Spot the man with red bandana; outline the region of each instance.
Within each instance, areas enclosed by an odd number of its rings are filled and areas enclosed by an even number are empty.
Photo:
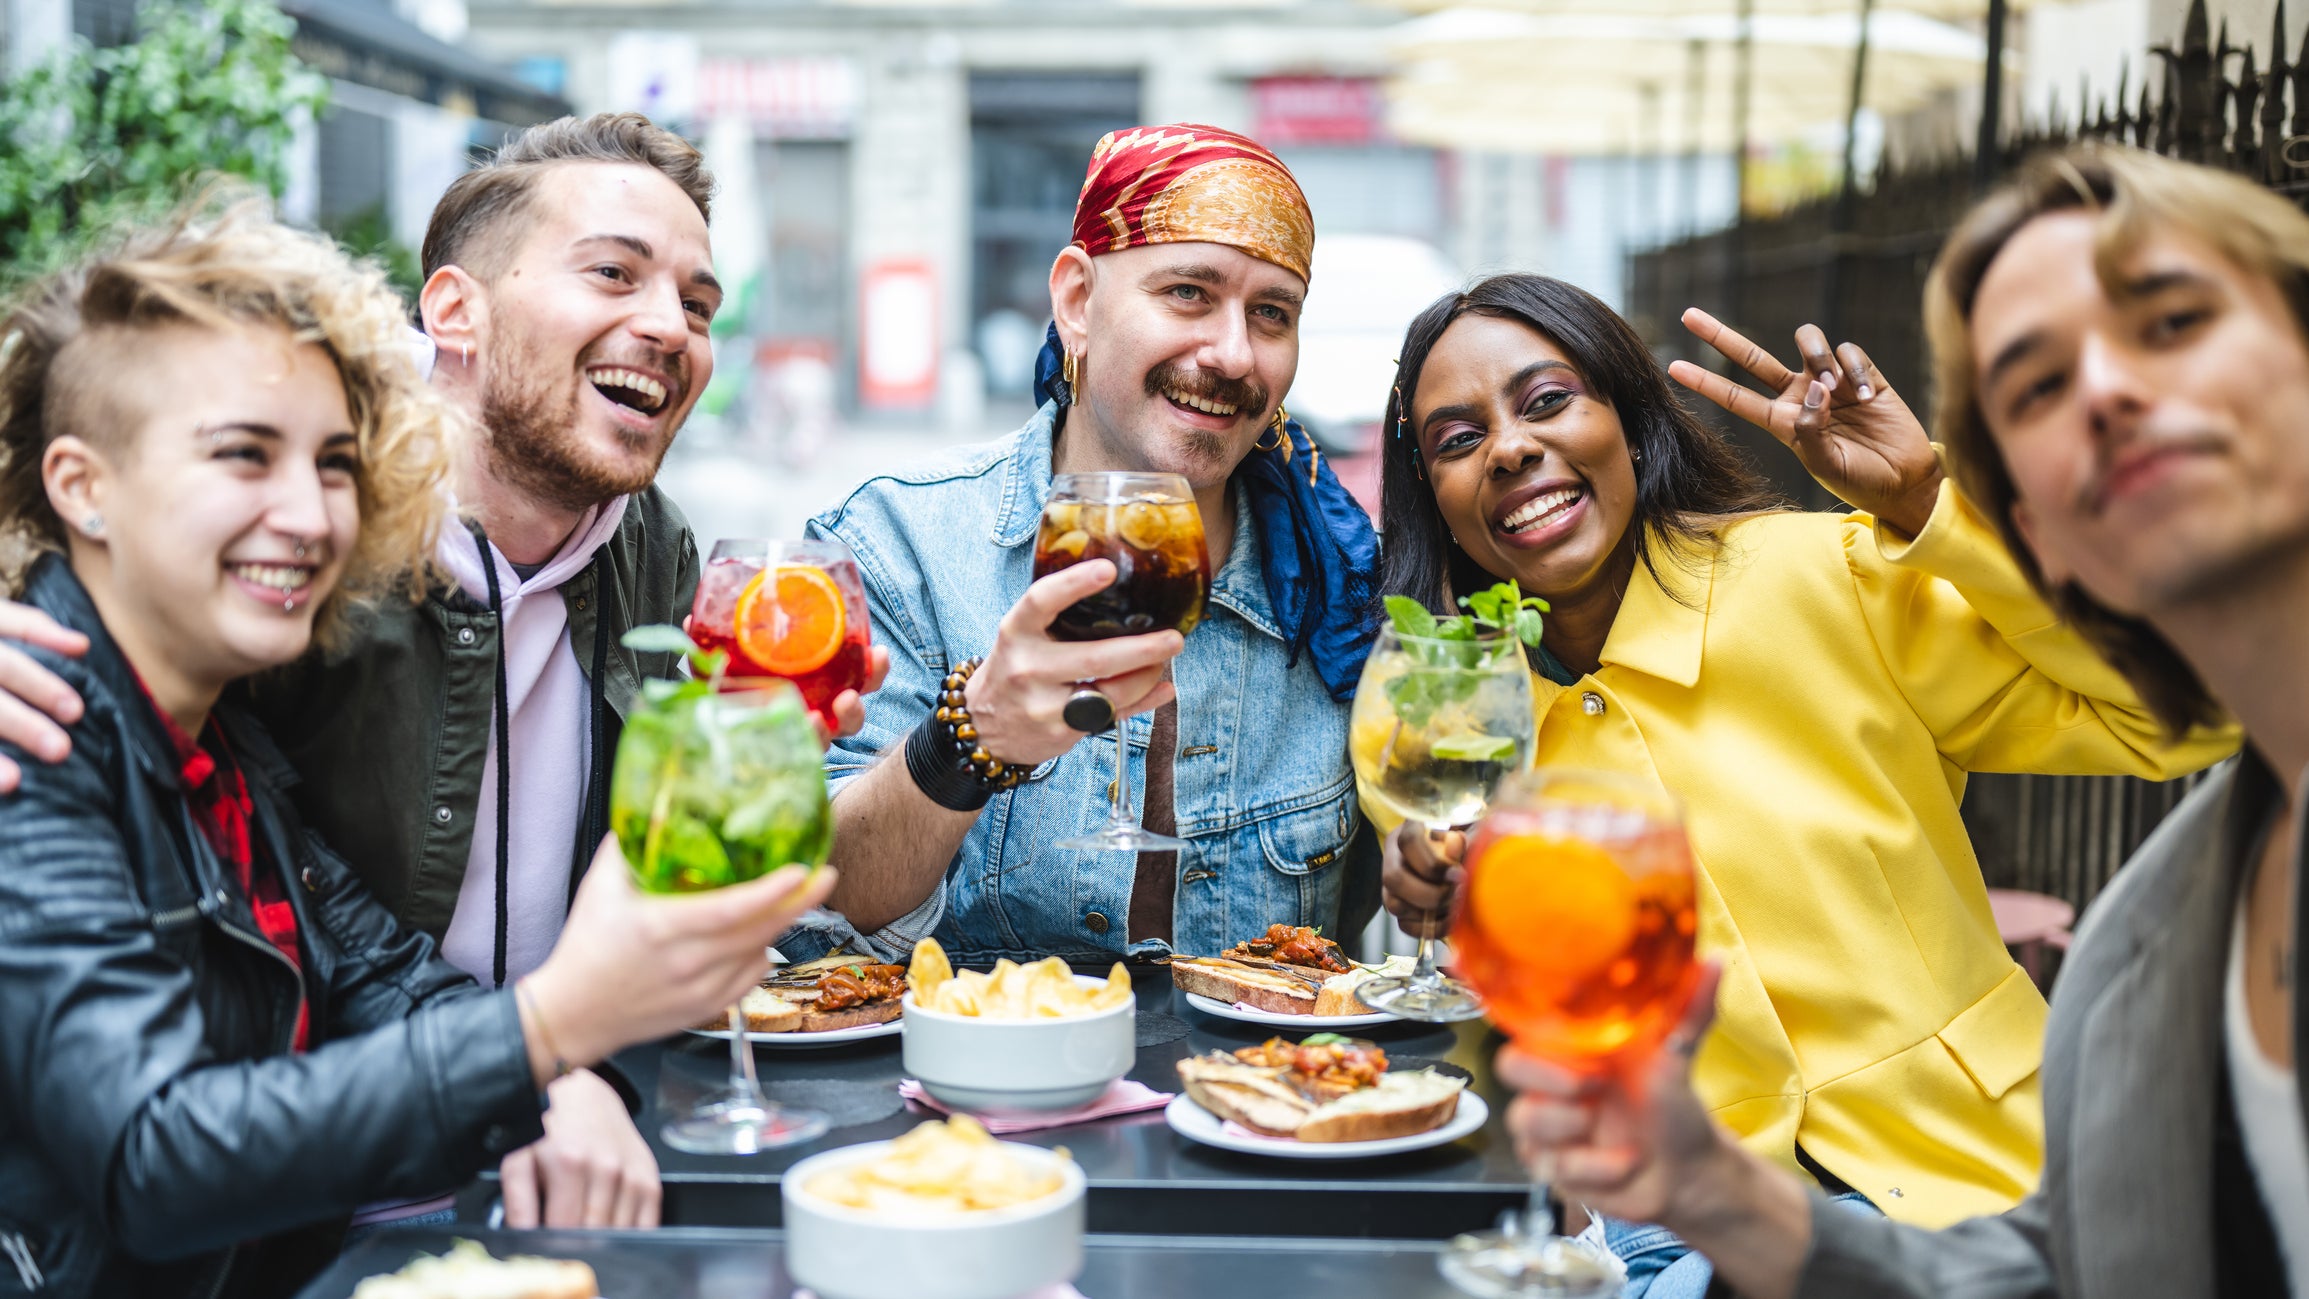
[[[841,878],[816,939],[893,959],[933,932],[959,962],[1054,954],[1085,959],[1215,952],[1279,923],[1353,929],[1373,913],[1377,853],[1360,820],[1346,749],[1347,708],[1371,634],[1376,543],[1366,518],[1282,406],[1294,372],[1313,241],[1312,213],[1288,168],[1253,140],[1210,127],[1179,123],[1112,133],[1093,152],[1069,244],[1049,273],[1054,319],[1038,373],[1039,412],[1011,436],[872,479],[810,526],[858,552],[878,642],[893,653],[887,684],[867,702],[865,727],[829,750]],[[1214,571],[1206,616],[1189,637],[1167,630],[1088,643],[1055,641],[1048,630],[1058,612],[1115,581],[1114,565],[1101,559],[1032,581],[1034,537],[1053,474],[1096,471],[1176,472],[1193,487]],[[1176,853],[1077,852],[1051,846],[1103,819],[1114,758],[1111,742],[1083,744],[1111,715],[1128,730],[1132,790],[1145,790],[1142,824],[1187,842]],[[991,760],[1032,775],[1014,787],[977,778],[951,760],[958,723]],[[982,659],[953,700],[944,680],[974,657]]]

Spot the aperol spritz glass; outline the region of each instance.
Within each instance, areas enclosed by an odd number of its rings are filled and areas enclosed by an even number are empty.
[[[1064,641],[1101,640],[1171,629],[1187,634],[1201,621],[1210,586],[1211,568],[1200,512],[1185,477],[1173,474],[1103,472],[1055,475],[1039,526],[1033,570],[1035,580],[1088,560],[1107,559],[1115,564],[1118,576],[1111,585],[1063,610],[1050,625],[1050,637]],[[1089,833],[1058,841],[1054,847],[1077,851],[1165,851],[1188,847],[1184,840],[1148,832],[1134,819],[1124,719],[1117,717],[1112,727],[1116,737],[1117,769],[1104,826]]]
[[[853,551],[836,540],[725,539],[715,543],[694,595],[689,632],[702,650],[722,650],[730,656],[719,685],[723,690],[747,690],[770,678],[792,681],[829,734],[839,728],[831,705],[844,690],[865,690],[871,623]]]
[[[1567,1068],[1597,1074],[1640,1069],[1679,1023],[1698,976],[1693,863],[1681,813],[1674,799],[1650,781],[1616,773],[1544,769],[1504,782],[1471,840],[1452,931],[1458,975],[1484,995],[1491,1019],[1524,1051]],[[1618,1295],[1618,1268],[1587,1246],[1555,1233],[1545,1168],[1536,1169],[1528,1209],[1495,1231],[1461,1235],[1438,1262],[1446,1278],[1477,1295],[1577,1297]]]
[[[1364,807],[1422,826],[1431,834],[1469,826],[1481,815],[1502,779],[1529,766],[1536,728],[1528,670],[1520,642],[1508,629],[1481,629],[1470,640],[1421,637],[1383,626],[1363,668],[1350,721],[1350,755]],[[1424,1022],[1447,1022],[1480,1017],[1484,1006],[1473,990],[1441,973],[1436,960],[1433,923],[1420,925],[1416,961],[1409,975],[1375,978],[1359,986],[1357,995],[1370,1008]]]

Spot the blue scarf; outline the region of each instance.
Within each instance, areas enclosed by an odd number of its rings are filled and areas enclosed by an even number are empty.
[[[1309,654],[1334,700],[1350,701],[1377,630],[1377,539],[1365,510],[1341,484],[1298,421],[1287,421],[1283,445],[1270,450],[1254,450],[1235,471],[1251,497],[1252,519],[1264,561],[1264,579],[1277,624],[1291,648],[1289,664],[1295,666],[1302,652]],[[1062,398],[1060,344],[1053,324],[1036,363],[1034,397],[1038,404]]]

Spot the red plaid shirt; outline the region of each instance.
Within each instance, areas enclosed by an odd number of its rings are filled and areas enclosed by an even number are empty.
[[[196,820],[216,853],[232,868],[251,906],[260,933],[286,957],[299,976],[297,1017],[292,1049],[301,1052],[308,1047],[309,1005],[302,987],[302,963],[295,915],[278,873],[255,871],[251,830],[253,803],[245,781],[219,729],[212,723],[203,732],[214,749],[193,740],[151,697],[148,687],[145,694],[175,747],[182,783]]]

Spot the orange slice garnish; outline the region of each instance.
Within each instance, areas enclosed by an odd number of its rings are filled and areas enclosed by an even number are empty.
[[[739,595],[734,614],[734,637],[741,652],[763,670],[781,676],[797,676],[824,666],[838,651],[846,634],[847,614],[842,593],[828,573],[811,565],[785,565],[766,569],[750,580]]]
[[[1487,845],[1471,871],[1469,903],[1471,917],[1493,943],[1534,974],[1568,980],[1586,979],[1620,956],[1635,935],[1639,897],[1634,883],[1608,851],[1588,841],[1546,834],[1509,834]]]

